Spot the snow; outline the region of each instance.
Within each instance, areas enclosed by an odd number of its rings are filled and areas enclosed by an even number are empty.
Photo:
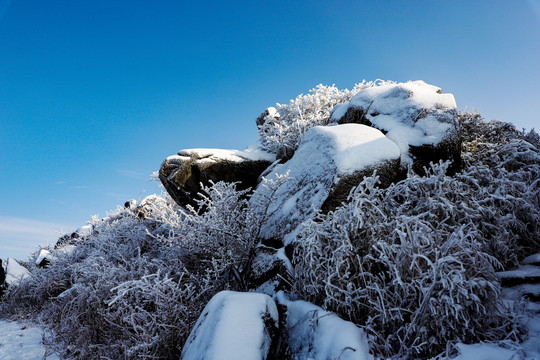
[[[369,348],[366,334],[351,322],[345,321],[334,314],[326,311],[315,305],[301,300],[295,301],[290,301],[283,292],[279,292],[276,296],[278,303],[287,307],[287,325],[290,341],[289,346],[296,359],[307,359],[320,360],[331,359],[352,360],[363,360],[374,359],[369,353]]]
[[[11,257],[7,259],[6,266],[6,284],[11,285],[17,283],[25,278],[30,277],[30,272],[24,267],[18,263],[15,259]]]
[[[333,141],[334,145],[334,159],[337,169],[338,175],[348,175],[354,172],[390,159],[394,159],[400,156],[400,151],[394,142],[391,141],[380,131],[371,127],[357,124],[343,124],[343,125],[324,127],[315,127],[315,131],[325,135]]]
[[[532,264],[539,263],[540,265],[540,253],[538,253],[533,255],[532,255],[525,258],[522,263],[525,264]]]
[[[274,301],[267,295],[255,293],[243,293],[228,291],[222,291],[214,296],[206,306],[193,329],[182,352],[183,360],[200,359],[233,359],[238,360],[265,359],[270,347],[270,339],[265,326],[264,316],[269,316],[277,325],[278,319],[278,312]]]
[[[421,81],[414,81],[405,83],[389,84],[369,88],[362,90],[347,103],[335,106],[330,120],[337,121],[343,117],[349,108],[361,108],[365,110],[365,118],[371,122],[376,128],[387,131],[386,136],[399,146],[402,156],[402,163],[409,164],[413,161],[409,155],[409,145],[417,146],[427,144],[437,144],[449,136],[455,129],[454,119],[456,108],[456,103],[452,94],[443,94],[440,88]]]
[[[530,277],[540,277],[540,267],[532,265],[525,265],[518,268],[520,269],[498,272],[497,274],[501,279],[518,278],[522,279]]]
[[[503,288],[502,293],[505,298],[518,299],[525,295],[532,295],[540,298],[540,285],[536,284],[522,284],[508,288]]]
[[[56,250],[57,254],[58,252],[60,253],[68,255],[73,253],[76,248],[76,246],[74,245],[66,245],[61,248]]]
[[[292,264],[290,260],[287,256],[285,252],[285,248],[284,247],[279,249],[278,250],[276,254],[278,258],[284,262],[288,270],[292,273],[294,273],[293,265]]]
[[[515,350],[505,349],[493,344],[473,344],[469,345],[463,344],[458,344],[457,347],[460,352],[460,355],[453,359],[456,360],[509,360],[513,359],[520,358]]]
[[[89,236],[91,235],[93,231],[93,226],[90,224],[88,224],[78,228],[76,231],[76,233],[83,237],[85,236]],[[132,201],[136,201],[134,200],[129,200]]]
[[[345,124],[332,126],[315,126],[307,131],[299,147],[292,158],[288,162],[276,166],[271,173],[265,177],[270,180],[275,180],[288,173],[289,178],[277,188],[275,192],[271,189],[264,189],[264,182],[259,185],[256,192],[252,198],[253,202],[259,201],[261,197],[269,196],[273,198],[267,212],[270,216],[262,228],[261,235],[266,238],[283,236],[291,232],[302,222],[309,218],[313,217],[328,197],[332,188],[342,177],[383,164],[387,161],[399,159],[400,152],[396,144],[387,138],[378,130],[368,126],[357,124]]]
[[[41,248],[36,255],[34,259],[34,263],[37,265],[39,265],[45,258],[49,258],[51,257],[51,253],[47,249]]]
[[[5,360],[43,360],[41,359],[55,360],[60,358],[52,353],[50,349],[43,345],[42,340],[42,331],[38,328],[25,325],[20,323],[3,320],[0,320],[0,359]]]
[[[266,109],[268,113],[269,114],[265,116],[275,119],[279,119],[281,117],[279,113],[275,107],[270,107]]]
[[[174,158],[183,160],[194,155],[202,159],[207,158],[212,161],[218,160],[226,160],[234,162],[239,162],[247,160],[258,161],[268,161],[272,162],[276,160],[276,156],[263,150],[258,145],[252,145],[243,151],[231,149],[198,148],[181,150],[178,155],[174,155],[167,158],[168,159]]]

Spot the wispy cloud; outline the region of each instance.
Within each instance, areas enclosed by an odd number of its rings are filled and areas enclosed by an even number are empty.
[[[83,185],[79,185],[77,186],[72,186],[71,189],[87,189],[90,187],[88,186]]]
[[[0,258],[13,257],[21,259],[26,257],[34,251],[38,245],[43,245],[54,244],[57,240],[61,231],[70,231],[73,227],[62,224],[32,219],[15,217],[0,216]]]
[[[66,184],[68,182],[64,181],[56,181],[55,184],[58,185]]]
[[[135,179],[148,180],[149,178],[149,176],[145,174],[143,174],[137,171],[132,170],[120,169],[115,169],[116,172],[121,175],[127,177]]]

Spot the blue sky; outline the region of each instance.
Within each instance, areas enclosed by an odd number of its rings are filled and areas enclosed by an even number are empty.
[[[92,214],[102,216],[126,200],[160,191],[156,184],[147,182],[150,174],[158,169],[163,159],[183,148],[200,147],[243,148],[257,141],[255,119],[266,107],[289,100],[321,83],[348,89],[363,79],[424,80],[454,94],[459,108],[478,109],[487,118],[513,122],[519,127],[539,127],[538,104],[540,97],[540,0],[492,1],[199,1],[74,1],[0,0],[0,257],[26,257],[38,243],[54,243],[57,230],[69,231],[85,224]]]

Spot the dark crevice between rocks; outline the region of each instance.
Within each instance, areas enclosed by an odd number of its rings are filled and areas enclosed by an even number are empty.
[[[436,163],[441,160],[445,161],[450,159],[451,163],[446,174],[451,176],[460,171],[464,165],[461,156],[461,138],[456,138],[454,139],[449,139],[436,145],[428,144],[417,146],[409,145],[409,151],[413,158],[413,163],[412,170],[416,173],[423,176],[426,174],[425,169],[430,169],[430,163]]]
[[[270,349],[268,355],[267,360],[292,360],[293,358],[290,350],[288,345],[289,341],[288,337],[287,318],[287,306],[277,303],[276,304],[279,316],[278,327],[273,335]]]
[[[361,183],[364,178],[373,175],[374,169],[370,168],[341,178],[339,181],[338,185],[333,187],[329,195],[321,207],[321,211],[325,214],[336,209],[338,207],[347,202],[351,190],[356,186]],[[392,161],[388,161],[376,168],[376,173],[379,178],[378,187],[385,188],[389,186],[393,183],[400,180],[401,173],[400,170],[400,163],[399,159]]]
[[[506,287],[511,287],[519,285],[528,284],[539,284],[540,287],[540,276],[525,276],[523,277],[509,277],[501,278],[501,286]]]

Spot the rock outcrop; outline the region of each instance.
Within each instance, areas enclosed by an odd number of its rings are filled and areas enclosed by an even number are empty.
[[[288,162],[276,166],[267,177],[268,181],[260,184],[251,200],[254,205],[266,208],[266,221],[262,225],[261,234],[263,238],[275,238],[282,239],[284,235],[291,233],[299,224],[315,215],[318,209],[326,211],[332,210],[346,200],[351,189],[376,170],[380,177],[382,186],[387,186],[396,178],[399,169],[400,153],[398,146],[377,129],[359,124],[347,124],[332,126],[316,126],[307,131],[302,142],[292,158]]]
[[[452,94],[443,94],[441,89],[421,81],[415,81],[374,87],[362,90],[347,103],[335,106],[330,119],[340,124],[355,123],[372,126],[384,132],[388,138],[395,142],[400,148],[402,165],[406,167],[411,166],[413,170],[419,173],[423,173],[423,168],[428,166],[430,162],[451,160],[450,172],[456,172],[461,166],[461,143],[457,120],[456,102]]]
[[[182,359],[187,360],[212,359],[221,360],[232,359],[237,360],[266,359],[270,349],[272,341],[278,330],[278,312],[275,302],[267,295],[255,293],[243,293],[228,291],[222,291],[214,296],[206,306],[194,327],[182,350]]]
[[[259,176],[275,159],[275,155],[255,148],[249,148],[243,151],[215,149],[190,149],[180,151],[177,155],[169,156],[163,163],[159,171],[159,178],[166,189],[176,203],[184,207],[188,205],[196,207],[197,194],[201,191],[201,184],[205,186],[222,181],[239,183],[237,187],[240,190],[256,187]]]

